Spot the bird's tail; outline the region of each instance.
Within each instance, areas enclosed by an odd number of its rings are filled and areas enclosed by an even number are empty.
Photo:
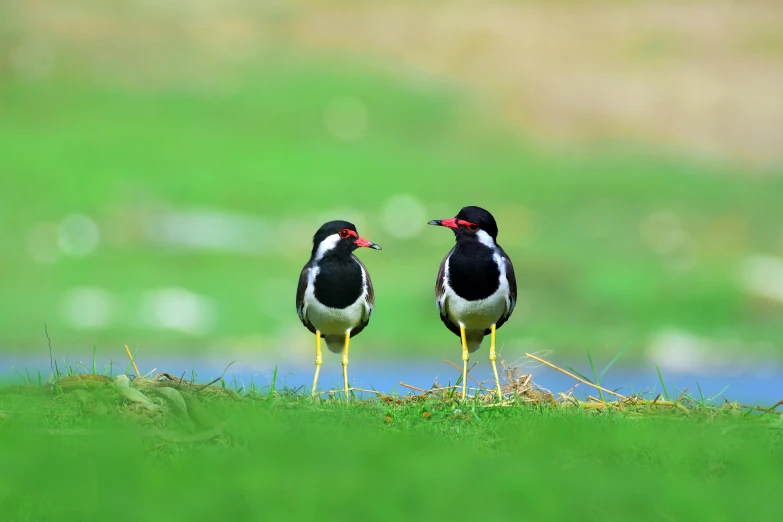
[[[484,336],[484,331],[466,331],[466,340],[468,348],[469,353],[473,353],[479,349],[482,343]]]
[[[327,347],[331,352],[336,353],[342,353],[344,349],[345,337],[344,335],[325,335],[324,338]]]

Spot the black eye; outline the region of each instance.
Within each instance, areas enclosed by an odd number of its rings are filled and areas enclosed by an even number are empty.
[[[347,229],[341,229],[339,233],[340,237],[344,239],[349,237],[351,234],[349,230]]]
[[[467,227],[470,231],[475,232],[479,230],[479,226],[476,224],[471,223],[467,225]]]

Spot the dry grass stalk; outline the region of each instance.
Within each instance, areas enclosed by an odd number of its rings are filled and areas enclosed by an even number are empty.
[[[628,398],[625,396],[592,383],[577,376],[572,373],[557,366],[536,356],[532,355],[528,353],[525,353],[525,356],[535,360],[569,376],[582,383],[597,389],[601,391],[615,396],[624,400]]]

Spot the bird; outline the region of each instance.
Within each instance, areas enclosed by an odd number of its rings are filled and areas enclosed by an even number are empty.
[[[453,218],[429,221],[429,225],[443,226],[452,229],[456,237],[456,244],[442,260],[437,277],[435,291],[435,300],[442,321],[447,328],[461,338],[463,367],[462,380],[462,400],[466,398],[466,383],[469,355],[479,349],[484,337],[490,334],[490,349],[489,358],[493,370],[498,398],[503,399],[496,364],[496,332],[510,317],[517,302],[517,286],[513,266],[509,257],[497,242],[498,228],[492,213],[478,206],[466,206]]]
[[[354,224],[347,221],[335,220],[323,224],[314,235],[311,257],[301,271],[296,294],[296,309],[302,323],[316,338],[315,374],[311,394],[315,396],[322,362],[321,345],[322,337],[331,352],[342,353],[343,379],[345,398],[347,402],[349,389],[347,370],[350,338],[356,336],[368,325],[374,309],[375,299],[373,286],[367,267],[352,253],[359,247],[381,250],[380,246],[359,236]]]

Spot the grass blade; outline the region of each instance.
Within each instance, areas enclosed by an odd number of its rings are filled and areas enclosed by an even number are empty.
[[[696,382],[700,397],[700,403],[702,407],[706,406],[705,399],[700,386],[699,382],[698,381]]]
[[[674,389],[681,395],[678,399],[678,400],[684,397],[685,398],[694,403],[698,403],[698,402],[692,395],[688,393],[688,388],[686,387],[685,389],[681,390],[675,386],[674,385]]]
[[[661,384],[663,389],[664,396],[667,401],[670,400],[670,399],[664,380],[658,365],[656,365],[656,368],[659,378]]]
[[[272,398],[274,397],[276,386],[278,368],[279,367],[275,366],[271,387],[269,393],[269,397]]]
[[[92,373],[93,375],[97,375],[97,346],[98,345],[94,344],[93,351],[93,358]]]
[[[599,378],[603,378],[603,377],[606,373],[621,357],[627,350],[630,346],[630,344],[624,347],[612,360],[603,370],[600,375]]]
[[[17,373],[19,376],[23,384],[27,384],[25,382],[25,376],[19,370],[14,367],[12,367],[13,371]]]
[[[567,369],[579,377],[591,383],[593,383],[593,381],[588,378],[587,377],[576,370],[569,366],[566,366]]]
[[[587,351],[588,358],[591,368],[592,372],[595,382],[598,386],[601,386],[600,382],[600,378],[596,371],[595,365],[593,360],[589,348]],[[602,391],[599,389],[599,394],[601,401],[606,401]]]
[[[729,385],[726,385],[720,392],[708,400],[708,402],[714,402],[716,398],[722,396],[724,393],[729,387]]]

